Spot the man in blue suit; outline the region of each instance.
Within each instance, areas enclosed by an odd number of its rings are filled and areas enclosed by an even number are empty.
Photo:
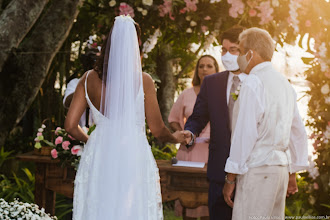
[[[239,88],[241,83],[247,75],[240,72],[237,62],[237,58],[239,54],[238,36],[244,29],[241,27],[233,27],[223,33],[220,40],[222,44],[222,62],[227,70],[208,76],[206,76],[201,87],[200,92],[197,98],[192,115],[188,119],[185,125],[185,132],[188,137],[187,141],[188,143],[187,147],[193,148],[195,138],[204,128],[209,121],[211,129],[207,175],[209,180],[209,194],[208,203],[210,218],[212,220],[230,220],[232,215],[232,208],[229,207],[224,200],[222,192],[225,181],[225,172],[224,170],[226,161],[229,155],[230,149],[231,127],[231,117],[234,104],[236,98],[234,94]]]

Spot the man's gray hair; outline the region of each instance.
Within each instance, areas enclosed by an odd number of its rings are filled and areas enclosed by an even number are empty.
[[[254,50],[255,51],[266,61],[271,61],[275,49],[275,45],[273,40],[269,33],[266,30],[254,27],[245,30],[240,34],[239,39],[240,42],[243,42],[243,46],[246,51],[250,50]]]

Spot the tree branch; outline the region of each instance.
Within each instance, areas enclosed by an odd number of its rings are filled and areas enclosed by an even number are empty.
[[[0,101],[1,105],[0,108],[0,147],[4,140],[1,140],[3,133],[8,133],[22,118],[37,94],[47,74],[53,59],[67,37],[76,18],[79,12],[78,8],[84,0],[64,0],[60,1],[54,0],[48,8],[35,26],[32,33],[22,41],[18,49],[21,51],[34,51],[38,52],[49,51],[54,51],[50,53],[13,54],[9,57],[0,75],[0,94],[1,92]]]
[[[4,63],[8,57],[9,52],[13,47],[17,48],[26,35],[30,30],[39,17],[49,0],[12,0],[0,16],[0,73]],[[0,6],[2,6],[2,0],[0,0]]]

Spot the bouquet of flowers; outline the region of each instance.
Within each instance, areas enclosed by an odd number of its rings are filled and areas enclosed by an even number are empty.
[[[0,219],[9,220],[17,219],[38,220],[57,220],[57,217],[48,215],[50,214],[45,213],[45,212],[44,208],[39,209],[38,205],[34,204],[19,202],[18,198],[17,200],[16,198],[13,202],[7,202],[2,198],[0,198]]]
[[[35,141],[35,145],[33,146],[37,149],[39,149],[43,146],[47,146],[54,147],[54,144],[51,142],[45,139],[45,133],[48,133],[45,131],[46,125],[44,124],[43,123],[39,129],[38,127],[38,131],[34,140]]]
[[[70,165],[77,169],[79,164],[81,153],[82,155],[84,143],[75,139],[65,131],[66,130],[60,127],[57,127],[54,133],[55,133],[56,138],[55,139],[55,143],[54,147],[51,151],[51,155],[53,159],[60,159],[62,166]],[[90,128],[82,128],[86,131],[89,136],[94,129],[95,129],[95,125]]]

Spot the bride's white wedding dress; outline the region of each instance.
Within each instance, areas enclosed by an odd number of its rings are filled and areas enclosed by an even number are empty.
[[[135,127],[127,132],[137,132],[132,134],[126,133],[124,139],[117,137],[117,128],[113,126],[109,118],[107,118],[97,110],[90,100],[87,91],[88,75],[87,73],[85,84],[85,93],[86,99],[91,111],[96,126],[84,148],[81,158],[75,181],[74,196],[73,219],[79,220],[158,220],[163,219],[162,205],[159,174],[157,166],[146,137],[145,132],[144,97],[143,86],[140,87],[136,100],[136,118]],[[117,143],[124,140],[127,143]]]
[[[101,100],[100,111],[94,106],[89,97],[87,89],[88,79],[88,73],[86,74],[85,87],[85,96],[96,126],[84,148],[75,180],[73,216],[75,220],[163,220],[159,172],[146,137],[145,130],[144,92],[143,87],[141,62],[138,38],[134,20],[128,16],[118,16],[110,33],[105,52],[103,67]]]

